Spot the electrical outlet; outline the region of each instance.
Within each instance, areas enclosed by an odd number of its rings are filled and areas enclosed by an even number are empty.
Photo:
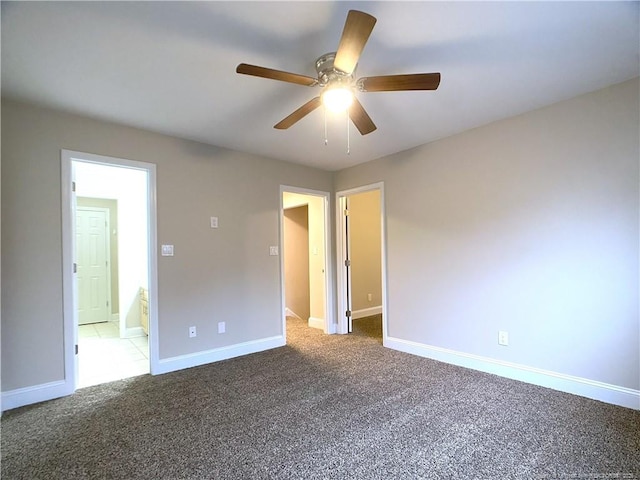
[[[191,326],[190,328],[189,326],[189,337],[192,338],[197,336],[196,329],[196,327],[195,326]]]
[[[367,295],[367,299],[370,303],[372,300],[372,294],[370,293],[368,294]]]
[[[225,333],[226,331],[226,326],[225,322],[218,322],[218,333],[221,334]]]
[[[510,345],[509,344],[509,339],[508,332],[504,331],[499,331],[498,341],[499,345],[506,346]]]

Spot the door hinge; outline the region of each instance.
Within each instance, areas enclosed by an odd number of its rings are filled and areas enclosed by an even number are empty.
[[[349,267],[351,266],[351,262],[348,258],[346,261],[345,259],[344,265],[345,263],[345,267]]]
[[[344,209],[343,214],[344,212],[344,216],[348,216],[349,215],[349,211],[348,209]]]
[[[77,343],[75,346],[75,354],[78,355],[79,349],[79,347]]]
[[[109,307],[109,301],[107,299],[106,303],[106,306]]]
[[[77,263],[73,263],[73,272],[74,274],[77,273]]]
[[[347,310],[345,313],[345,314],[347,317],[351,317],[352,313],[351,310]]]
[[[74,192],[75,194],[76,190],[76,182],[74,181],[72,181],[72,192]]]

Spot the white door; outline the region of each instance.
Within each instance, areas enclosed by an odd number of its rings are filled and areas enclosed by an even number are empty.
[[[109,295],[109,269],[108,244],[109,238],[108,209],[85,207],[78,207],[76,214],[77,281],[78,295],[78,324],[105,322],[110,319]]]

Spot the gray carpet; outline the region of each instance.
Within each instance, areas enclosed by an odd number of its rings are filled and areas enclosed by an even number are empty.
[[[353,335],[362,336],[378,339],[378,343],[382,345],[382,315],[375,315],[367,317],[353,320]]]
[[[354,322],[354,334],[347,336],[325,336],[296,320],[289,320],[287,347],[156,377],[148,375],[84,389],[70,397],[5,412],[2,418],[2,479],[73,479],[86,478],[141,479],[603,479],[640,477],[640,412],[578,397],[389,350],[381,346],[379,316]]]

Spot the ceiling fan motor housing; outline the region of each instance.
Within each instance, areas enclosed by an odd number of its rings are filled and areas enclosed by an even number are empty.
[[[355,72],[355,67],[352,73],[348,74],[339,70],[334,67],[334,63],[336,52],[330,52],[319,57],[316,61],[316,69],[318,76],[318,82],[319,86],[324,87],[328,86],[335,87],[351,87],[353,84]]]

